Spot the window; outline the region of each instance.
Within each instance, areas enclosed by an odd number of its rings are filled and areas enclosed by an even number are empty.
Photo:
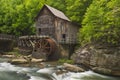
[[[38,31],[39,34],[41,34],[41,28],[39,28]]]
[[[62,39],[65,43],[66,39],[66,34],[62,34]]]
[[[62,38],[65,39],[66,38],[66,34],[62,34]]]

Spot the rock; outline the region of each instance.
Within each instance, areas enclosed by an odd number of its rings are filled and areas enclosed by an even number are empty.
[[[12,59],[10,62],[10,63],[15,64],[23,64],[28,63],[27,60],[23,59]]]
[[[115,76],[120,76],[120,71],[112,71],[111,74]]]
[[[70,71],[77,72],[81,72],[86,71],[84,69],[77,66],[66,63],[62,64],[64,65],[65,69]]]
[[[92,68],[93,71],[104,74],[116,76],[120,76],[120,71],[117,71],[109,69],[99,67],[96,67]]]
[[[99,67],[95,67],[91,69],[96,72],[105,74],[110,75],[112,71],[109,69]]]
[[[2,55],[3,58],[14,58],[16,56],[14,55]]]
[[[32,62],[37,63],[45,61],[44,59],[38,59],[32,58]]]
[[[72,58],[75,62],[75,63],[80,64],[82,64],[91,68],[97,72],[105,74],[115,75],[114,76],[116,75],[117,76],[119,75],[120,77],[120,48],[119,44],[118,46],[112,45],[113,46],[109,45],[102,44],[98,45],[99,43],[97,45],[95,44],[90,44],[86,46],[79,48],[76,52]]]
[[[55,73],[58,75],[65,74],[63,73],[68,73],[68,70],[63,70],[65,69],[61,70],[57,70]]]
[[[19,64],[32,63],[39,63],[45,60],[42,59],[38,59],[32,58],[31,61],[29,61],[23,58],[18,58],[20,59],[13,59],[9,61],[10,63],[15,64]]]
[[[78,63],[83,64],[86,66],[89,66],[90,65],[90,61],[91,53],[86,49],[88,48],[84,48],[82,49],[80,48],[77,52],[77,54],[76,52],[72,58],[75,62],[76,63],[80,64]]]

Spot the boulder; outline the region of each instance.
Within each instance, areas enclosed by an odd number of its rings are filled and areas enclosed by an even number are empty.
[[[28,61],[24,59],[12,59],[10,62],[10,63],[15,64],[23,64],[28,63]]]
[[[92,70],[99,73],[108,74],[110,75],[112,71],[109,69],[104,68],[100,67],[93,67]]]
[[[120,76],[120,46],[118,45],[119,46],[109,45],[105,45],[103,44],[99,45],[92,44],[82,47],[76,51],[76,52],[72,58],[75,62],[75,63],[80,64],[85,64],[83,65],[88,66],[94,71],[99,72],[105,74]]]
[[[82,68],[78,67],[78,66],[66,63],[63,64],[65,69],[73,72],[81,72],[86,71]]]
[[[31,60],[23,59],[25,58],[20,58],[18,59],[13,59],[9,61],[10,63],[15,64],[20,64],[33,63],[39,63],[45,60],[41,59],[37,59],[33,58]]]

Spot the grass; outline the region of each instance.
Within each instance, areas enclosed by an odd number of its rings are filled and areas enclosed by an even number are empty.
[[[14,56],[18,57],[22,55],[20,54],[18,48],[14,48],[13,51],[7,52],[6,53],[6,54],[11,55],[16,55]]]
[[[59,63],[61,64],[66,63],[73,64],[74,62],[75,61],[71,60],[65,58],[61,58],[63,59],[59,59],[58,62]]]

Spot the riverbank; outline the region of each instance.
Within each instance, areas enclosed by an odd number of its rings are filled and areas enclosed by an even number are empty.
[[[58,70],[57,74],[65,73],[70,71],[71,72],[85,72],[86,70],[90,70],[89,69],[84,67],[80,65],[79,66],[77,65],[65,63],[70,61],[66,61],[62,59],[58,61],[47,61],[43,59],[39,59],[31,58],[30,56],[26,56],[13,54],[3,54],[5,55],[0,55],[1,58],[5,58],[8,59],[7,62],[12,64],[15,65],[23,67],[34,67],[38,68],[43,69],[46,67],[52,67],[61,66],[59,68],[59,72]]]
[[[8,54],[4,55],[1,55],[1,58],[5,58],[10,59],[6,62],[13,64],[14,65],[25,67],[33,67],[42,68],[40,69],[47,67],[52,67],[61,66],[59,68],[59,72],[58,70],[57,74],[61,74],[62,73],[71,71],[72,72],[82,72],[86,71],[86,70],[82,68],[77,66],[78,65],[71,64],[69,63],[74,63],[70,60],[65,59],[61,59],[57,61],[49,61],[42,59],[36,59],[29,56],[25,56],[21,55],[17,56],[13,54]]]
[[[59,72],[61,67],[63,67],[59,65],[52,67],[52,66],[46,63],[46,65],[48,65],[48,67],[46,66],[47,67],[42,68],[32,67],[25,67],[16,65],[12,65],[12,64],[6,62],[6,61],[4,62],[1,61],[0,64],[0,80],[120,80],[120,78],[116,77],[108,76],[99,74],[89,70],[90,71],[80,72],[76,72],[66,71],[66,70],[62,73]],[[3,61],[6,59],[4,58],[3,58]],[[54,64],[53,61],[52,64]],[[43,61],[42,63],[44,63]],[[1,57],[0,59],[1,60]]]

